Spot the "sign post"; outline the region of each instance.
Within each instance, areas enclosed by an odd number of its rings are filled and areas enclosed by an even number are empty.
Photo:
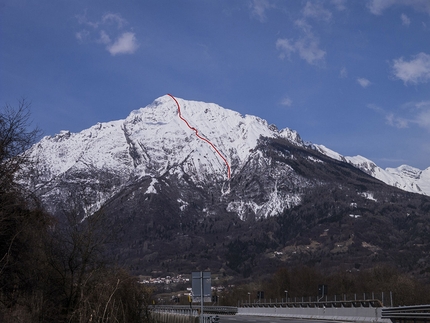
[[[203,312],[204,302],[205,298],[211,301],[211,272],[192,272],[192,288],[193,302],[200,300],[200,318],[201,318],[200,322],[203,322]]]

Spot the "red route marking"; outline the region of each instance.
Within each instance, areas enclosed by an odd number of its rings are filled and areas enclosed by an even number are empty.
[[[216,152],[223,160],[225,163],[227,167],[228,180],[229,179],[230,181],[231,173],[230,166],[226,159],[218,150],[215,146],[214,144],[213,144],[207,139],[199,135],[198,130],[190,125],[186,119],[182,117],[179,103],[178,102],[174,96],[170,94],[168,94],[175,102],[177,106],[178,110],[178,114],[180,119],[184,121],[189,128],[194,131],[197,137],[211,145],[212,147]]]

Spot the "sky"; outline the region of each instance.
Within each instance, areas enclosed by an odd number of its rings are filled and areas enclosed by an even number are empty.
[[[421,169],[430,167],[430,0],[203,0],[0,0],[0,108],[9,105],[16,108],[20,99],[30,102],[32,121],[48,136],[64,130],[79,132],[97,123],[125,119],[131,111],[150,104],[157,98],[168,93],[180,98],[214,103],[241,113],[259,116],[280,129],[287,127],[297,131],[303,140],[323,145],[345,156],[361,155],[372,160],[380,167],[396,167],[405,164]]]

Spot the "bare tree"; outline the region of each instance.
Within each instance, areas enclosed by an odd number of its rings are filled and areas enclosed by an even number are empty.
[[[29,162],[27,151],[37,140],[42,131],[36,127],[31,129],[30,110],[30,104],[24,98],[18,102],[18,107],[14,108],[7,104],[0,110],[0,191],[9,190],[14,183],[14,177],[17,172]]]
[[[22,309],[29,304],[24,301],[36,290],[43,272],[44,252],[44,241],[51,218],[32,200],[31,207],[27,197],[16,182],[16,176],[20,169],[28,165],[29,159],[26,152],[37,139],[40,132],[37,128],[31,129],[30,114],[30,105],[24,100],[20,100],[17,109],[7,105],[0,110],[0,317],[4,312],[15,313],[17,308]]]

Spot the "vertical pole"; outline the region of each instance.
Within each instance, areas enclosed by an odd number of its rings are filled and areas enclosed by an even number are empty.
[[[392,293],[390,290],[390,302],[392,308],[393,306],[393,302]]]
[[[200,274],[201,292],[201,314],[200,323],[203,323],[203,309],[204,303],[203,286],[203,273],[201,270]]]

